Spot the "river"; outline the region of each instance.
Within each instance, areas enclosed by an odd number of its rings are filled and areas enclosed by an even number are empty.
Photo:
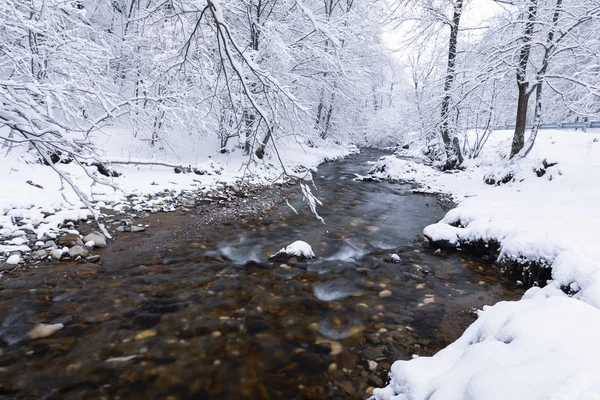
[[[87,398],[134,399],[364,399],[373,388],[384,384],[392,361],[416,355],[431,355],[457,338],[474,319],[471,310],[502,300],[516,299],[519,295],[513,283],[501,277],[494,265],[460,254],[435,254],[418,240],[423,227],[444,217],[435,196],[412,194],[410,186],[391,183],[355,181],[355,174],[365,174],[381,151],[365,150],[361,154],[320,166],[313,191],[323,203],[318,209],[326,224],[316,220],[299,197],[290,202],[298,214],[284,203],[258,224],[209,227],[202,241],[189,234],[176,246],[157,254],[152,263],[131,261],[117,267],[84,265],[51,274],[33,271],[0,282],[0,395],[16,398],[75,399]],[[269,255],[297,239],[309,242],[317,256],[316,260],[275,263],[266,261]],[[64,328],[47,339],[29,339],[28,334],[36,323],[64,323]],[[392,262],[390,254],[397,254],[400,262]]]

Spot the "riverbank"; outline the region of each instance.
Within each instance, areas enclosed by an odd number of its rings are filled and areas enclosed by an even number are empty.
[[[285,148],[280,151],[283,167],[275,156],[267,156],[264,160],[248,163],[241,152],[224,154],[218,153],[209,156],[205,162],[176,168],[171,166],[175,161],[148,159],[130,159],[127,164],[104,163],[105,170],[99,165],[76,165],[76,162],[58,163],[53,166],[67,176],[71,183],[64,180],[51,168],[37,162],[33,156],[23,148],[13,148],[7,156],[0,161],[0,178],[6,190],[0,192],[0,276],[26,267],[41,266],[62,260],[97,261],[98,244],[85,246],[84,236],[93,230],[99,230],[92,218],[94,212],[105,230],[104,239],[126,235],[145,236],[143,232],[155,229],[161,230],[167,218],[158,216],[160,212],[184,214],[197,208],[211,210],[206,221],[219,223],[221,219],[259,215],[265,204],[274,204],[286,196],[279,190],[269,190],[274,185],[280,187],[287,185],[292,174],[307,175],[323,162],[340,158],[357,151],[353,146],[349,148],[323,141],[319,147],[297,146]],[[91,205],[91,211],[78,196],[76,190],[86,197]],[[58,238],[66,235],[76,235],[68,243]],[[76,244],[83,248],[76,251],[68,252]]]
[[[524,285],[532,286],[520,301],[499,303],[480,312],[478,320],[455,342],[434,356],[395,363],[391,370],[391,382],[386,388],[375,390],[376,399],[478,399],[597,398],[600,394],[597,379],[600,374],[600,340],[593,334],[600,326],[600,254],[597,244],[600,239],[600,187],[600,136],[593,133],[554,131],[541,131],[531,155],[517,163],[505,162],[510,145],[510,131],[494,132],[479,159],[466,161],[464,171],[442,172],[413,160],[421,149],[411,149],[400,152],[400,157],[384,157],[376,163],[371,174],[374,178],[416,182],[424,192],[449,194],[457,204],[440,222],[426,227],[423,232],[434,245],[472,251],[497,257],[498,263]]]

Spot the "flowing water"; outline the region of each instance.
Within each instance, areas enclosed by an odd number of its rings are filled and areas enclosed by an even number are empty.
[[[79,399],[83,398],[262,399],[339,399],[368,397],[369,387],[383,385],[392,362],[415,354],[430,355],[452,341],[473,321],[472,308],[519,296],[512,283],[500,277],[494,266],[466,256],[435,254],[418,240],[423,227],[440,219],[444,213],[433,196],[412,194],[408,185],[355,181],[355,174],[366,174],[369,162],[383,153],[365,149],[362,154],[319,167],[314,192],[324,203],[318,209],[326,224],[315,219],[298,198],[291,203],[299,213],[284,204],[258,225],[207,227],[201,241],[189,234],[179,245],[154,256],[152,263],[131,260],[126,266],[84,265],[49,271],[39,270],[0,282],[0,395],[12,398]],[[292,259],[284,264],[266,261],[268,256],[297,239],[310,243],[318,258],[304,262]],[[66,327],[50,337],[32,340],[27,335],[36,323],[63,323]],[[392,262],[391,253],[399,255],[399,262]]]

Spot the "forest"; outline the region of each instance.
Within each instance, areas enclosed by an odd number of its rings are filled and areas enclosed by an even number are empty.
[[[297,140],[310,144],[323,139],[376,146],[403,145],[411,141],[425,141],[431,149],[431,158],[455,167],[464,159],[477,156],[494,126],[516,125],[511,157],[527,155],[536,136],[536,126],[543,122],[584,121],[599,116],[600,40],[596,34],[599,27],[600,6],[596,0],[376,0],[73,0],[10,0],[1,3],[0,56],[1,141],[4,148],[26,143],[47,164],[63,158],[93,157],[95,131],[133,137],[158,150],[178,141],[225,151],[241,147],[251,161]],[[479,1],[494,12],[467,25],[462,15]],[[467,138],[467,130],[477,130],[476,140]]]

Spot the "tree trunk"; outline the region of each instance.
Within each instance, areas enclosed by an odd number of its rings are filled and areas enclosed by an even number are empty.
[[[530,94],[528,93],[529,83],[525,82],[519,84],[518,89],[519,92],[518,99],[516,121],[516,125],[513,137],[510,159],[512,158],[523,148],[525,141],[525,135],[529,98]]]
[[[457,0],[455,4],[449,41],[447,69],[444,87],[444,94],[441,105],[441,121],[440,132],[444,145],[447,158],[446,168],[453,168],[462,163],[463,159],[458,140],[452,140],[452,134],[449,122],[449,115],[452,92],[453,85],[456,77],[456,65],[457,47],[459,26],[463,8],[463,0]]]
[[[529,97],[531,93],[529,91],[529,84],[526,73],[530,55],[532,38],[534,31],[535,21],[538,9],[537,0],[530,0],[523,38],[523,46],[519,54],[517,72],[518,98],[516,122],[515,132],[514,132],[510,156],[511,160],[522,149],[525,143],[525,130],[527,118]]]
[[[551,55],[556,45],[554,38],[562,8],[562,4],[563,0],[556,0],[551,27],[547,35],[545,49],[540,69],[536,72],[536,92],[535,103],[534,120],[532,130],[526,143],[524,141],[524,135],[520,137],[521,142],[519,151],[515,151],[515,142],[513,139],[513,148],[511,152],[511,156],[526,157],[532,149],[542,120],[542,115],[543,107],[542,100],[543,86]],[[528,101],[529,96],[526,97]]]

